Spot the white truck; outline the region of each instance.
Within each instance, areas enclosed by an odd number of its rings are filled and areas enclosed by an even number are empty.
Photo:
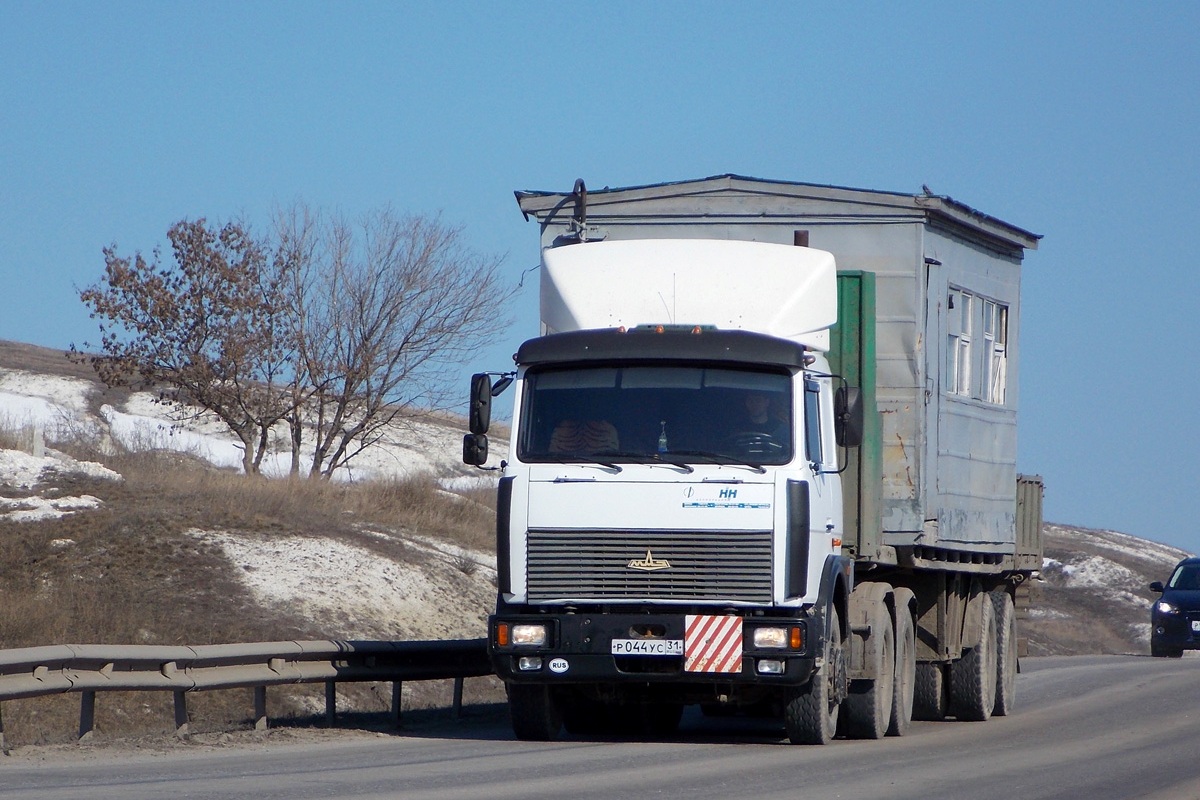
[[[1015,695],[1018,587],[1040,564],[1040,480],[1016,477],[1014,348],[995,361],[996,337],[1013,333],[1018,299],[983,279],[980,293],[967,278],[944,282],[918,252],[920,292],[936,299],[939,346],[932,347],[881,310],[874,271],[839,269],[834,252],[793,244],[714,237],[710,215],[688,204],[704,225],[686,237],[648,238],[653,222],[628,211],[642,198],[613,197],[613,214],[590,219],[581,181],[569,196],[526,195],[543,222],[540,335],[519,346],[514,372],[475,375],[464,461],[485,463],[491,398],[513,384],[512,436],[499,485],[497,532],[498,600],[488,628],[493,666],[506,683],[515,734],[533,740],[613,729],[657,733],[674,730],[687,704],[711,713],[777,714],[791,742],[825,744],[837,735],[866,739],[903,734],[913,718],[981,720],[1011,710]],[[990,377],[973,382],[961,372],[976,363],[961,326],[990,302]],[[961,430],[938,420],[957,411],[968,418]],[[913,366],[913,375],[896,381],[896,361]],[[553,219],[571,204],[575,212],[557,228]],[[955,325],[942,303],[959,309]],[[893,350],[918,349],[897,360]]]

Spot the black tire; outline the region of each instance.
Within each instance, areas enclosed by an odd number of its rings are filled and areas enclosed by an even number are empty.
[[[942,664],[937,662],[918,662],[915,669],[915,677],[913,711],[913,719],[925,721],[942,721],[948,712],[948,683],[945,677],[945,670]]]
[[[891,736],[902,736],[908,731],[914,715],[916,675],[916,659],[915,628],[909,605],[897,592],[895,634],[896,655],[892,708],[887,734]]]
[[[996,716],[1007,716],[1015,709],[1017,664],[1017,636],[1015,608],[1011,597],[1006,591],[997,590],[990,593],[995,610],[997,637],[996,642],[997,678],[994,704],[992,714]]]
[[[849,692],[842,705],[839,722],[841,732],[849,738],[862,739],[879,739],[886,735],[892,714],[895,679],[896,651],[892,617],[883,603],[878,603],[872,610],[870,621],[872,635],[880,635],[878,662],[875,666],[877,679],[858,679],[850,682]]]
[[[821,669],[815,672],[807,685],[792,691],[787,696],[784,709],[784,722],[788,738],[792,744],[828,744],[837,733],[840,702],[846,681],[844,644],[841,639],[840,621],[836,608],[831,606],[829,610],[829,626],[830,634],[825,643]]]
[[[1151,656],[1158,657],[1181,658],[1183,654],[1183,649],[1178,647],[1171,647],[1160,643],[1152,637],[1151,642]]]
[[[593,735],[610,733],[614,727],[609,707],[598,700],[579,694],[573,694],[568,697],[559,697],[559,706],[566,732],[576,735]]]
[[[562,725],[562,716],[555,698],[549,687],[544,685],[508,684],[507,689],[512,726],[516,737],[521,740],[534,741],[550,741],[558,738]]]
[[[977,646],[964,650],[961,658],[950,665],[950,696],[951,712],[959,721],[985,721],[989,719],[995,704],[997,671],[996,652],[996,618],[994,605],[988,597],[980,604],[983,617],[981,639]]]

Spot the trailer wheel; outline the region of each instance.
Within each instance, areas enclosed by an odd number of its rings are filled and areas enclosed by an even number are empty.
[[[964,650],[962,657],[950,665],[950,690],[951,712],[959,721],[987,721],[990,717],[995,704],[997,672],[996,649],[997,639],[995,606],[989,599],[981,604],[983,619],[981,639],[977,646]]]
[[[842,706],[840,722],[842,732],[849,738],[866,739],[880,739],[886,734],[892,714],[896,666],[896,652],[893,623],[887,607],[882,602],[874,604],[870,618],[871,636],[879,635],[881,639],[878,649],[878,662],[875,666],[876,679],[858,679],[850,681],[849,692]]]
[[[562,726],[562,716],[555,698],[547,685],[507,684],[507,690],[513,730],[518,739],[532,741],[549,741],[557,738]]]
[[[937,662],[920,662],[915,665],[915,677],[913,711],[913,719],[927,721],[940,721],[945,718],[948,707],[948,688],[943,665]]]
[[[997,716],[1006,716],[1015,710],[1017,662],[1017,638],[1015,609],[1010,595],[1001,589],[990,593],[995,608],[997,635],[996,655],[998,668],[995,701],[992,713]]]
[[[896,591],[895,629],[896,661],[891,718],[887,733],[892,736],[901,736],[907,732],[913,719],[916,676],[916,660],[915,630],[910,608],[901,590]]]
[[[786,699],[784,711],[785,728],[790,742],[794,744],[826,744],[833,739],[837,731],[840,703],[845,694],[846,678],[845,656],[837,608],[829,606],[829,623],[830,635],[826,640],[822,656],[822,664],[819,670],[813,674],[808,684],[790,692]]]

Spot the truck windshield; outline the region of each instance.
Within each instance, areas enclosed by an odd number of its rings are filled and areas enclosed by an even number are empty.
[[[790,373],[736,368],[658,365],[609,367],[592,366],[533,368],[527,373],[518,434],[518,455],[525,462],[595,461],[609,463],[635,463],[659,460],[676,463],[744,463],[777,465],[793,460],[792,383]]]

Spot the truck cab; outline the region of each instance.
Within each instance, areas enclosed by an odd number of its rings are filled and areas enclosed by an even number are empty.
[[[532,718],[517,733],[545,739],[557,714],[573,729],[587,716],[675,718],[684,704],[785,702],[785,690],[810,685],[827,638],[844,639],[842,625],[830,635],[828,609],[849,592],[851,564],[841,553],[844,533],[840,471],[856,430],[853,393],[831,374],[823,351],[836,310],[835,266],[829,253],[748,242],[662,241],[576,244],[546,252],[542,302],[547,334],[523,343],[515,357],[513,436],[500,483],[498,606],[489,626],[494,667],[509,686],[515,719]],[[834,696],[846,689],[845,671],[830,687]]]

